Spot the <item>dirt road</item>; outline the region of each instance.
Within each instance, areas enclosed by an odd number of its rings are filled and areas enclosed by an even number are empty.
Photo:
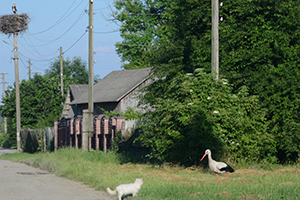
[[[80,183],[68,180],[69,179],[62,178],[36,168],[23,164],[0,159],[0,199],[11,200],[80,200],[113,200],[118,199],[112,197],[105,192],[101,191],[98,191]],[[15,150],[4,149],[0,149],[0,155],[7,153],[14,153]]]

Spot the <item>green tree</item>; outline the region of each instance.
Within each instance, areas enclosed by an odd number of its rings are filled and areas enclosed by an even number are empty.
[[[228,154],[233,159],[237,161],[241,159],[246,160],[258,161],[264,159],[271,161],[276,151],[276,143],[275,139],[272,135],[267,133],[267,124],[265,120],[266,109],[262,108],[259,103],[258,97],[249,95],[246,86],[242,87],[237,94],[232,94],[232,88],[225,79],[218,82],[214,81],[211,75],[197,69],[195,73],[183,74],[179,74],[166,84],[170,85],[165,88],[165,80],[160,80],[149,86],[148,91],[155,91],[157,93],[147,92],[143,95],[142,99],[149,104],[149,112],[145,113],[143,127],[144,133],[139,138],[144,145],[152,148],[152,156],[167,161],[176,161],[186,165],[191,165],[198,164],[199,160],[199,152],[203,152],[208,148],[213,149],[218,158]]]
[[[53,120],[59,119],[62,108],[61,102],[61,98],[60,87],[59,82],[55,78],[51,78],[47,76],[35,75],[34,78],[27,81],[23,80],[20,84],[20,97],[21,119],[21,129],[30,128],[34,129],[37,128],[44,128],[49,126],[53,126]],[[6,139],[3,143],[7,146],[14,146],[16,143],[16,118],[15,87],[9,86],[6,91],[6,96],[2,100],[3,104],[0,108],[3,116],[8,118],[8,133]]]
[[[84,61],[79,57],[74,57],[71,61],[68,57],[66,60],[63,60],[63,71],[64,91],[65,95],[67,90],[70,84],[88,84],[88,79],[89,73],[87,67],[87,63]],[[51,63],[49,69],[45,70],[45,76],[48,76],[52,78],[57,78],[55,79],[60,80],[60,59],[56,59],[55,61]],[[94,75],[94,83],[97,83],[100,79],[98,75]]]
[[[59,119],[62,107],[61,104],[60,86],[58,81],[54,78],[51,78],[47,76],[35,75],[34,78],[30,79],[27,81],[23,80],[20,84],[20,97],[21,119],[21,129],[30,128],[43,128],[49,126],[53,126],[53,122],[55,119]],[[1,108],[3,116],[11,118],[15,127],[16,123],[16,114],[15,110],[16,106],[15,101],[15,88],[9,86],[6,92],[6,97],[2,100],[4,105]],[[43,124],[43,127],[38,126]]]
[[[247,85],[250,93],[259,95],[262,105],[268,109],[267,118],[269,122],[269,132],[276,137],[278,146],[277,147],[278,157],[281,162],[298,160],[300,153],[300,136],[296,133],[300,130],[299,117],[299,103],[300,93],[299,88],[296,83],[299,81],[299,61],[300,46],[299,37],[300,23],[298,19],[300,16],[300,1],[284,0],[254,0],[250,1],[230,1],[220,10],[225,20],[220,26],[220,65],[224,69],[221,69],[230,79],[236,89],[243,85]]]
[[[44,128],[49,126],[53,126],[53,121],[59,119],[62,110],[62,106],[61,102],[65,100],[61,98],[60,68],[59,59],[50,64],[50,68],[46,72],[44,76],[36,75],[31,79],[27,80],[22,80],[20,84],[20,97],[21,119],[21,129],[30,128],[34,129],[37,128]],[[72,61],[68,59],[64,61],[64,94],[66,94],[69,84],[88,84],[88,71],[86,68],[86,63],[76,56]],[[8,132],[9,137],[7,137],[8,142],[11,146],[16,140],[16,107],[15,100],[16,96],[15,87],[9,86],[6,91],[6,96],[2,100],[3,105],[0,108],[4,117],[8,117],[9,120],[8,125]],[[93,77],[96,83],[99,79],[98,76]]]
[[[150,65],[149,60],[148,60],[154,45],[156,39],[158,35],[157,30],[161,24],[162,18],[161,14],[164,9],[164,3],[157,1],[127,0],[119,0],[114,2],[116,10],[113,14],[113,21],[120,23],[120,29],[121,33],[120,35],[124,41],[116,43],[117,52],[121,58],[122,62],[124,63],[122,67],[126,69],[132,69],[149,67]]]
[[[294,161],[300,156],[300,135],[295,133],[300,130],[298,110],[300,94],[297,82],[300,73],[299,64],[299,34],[300,1],[286,0],[230,0],[224,2],[224,6],[220,8],[220,15],[225,20],[219,24],[220,44],[220,73],[226,76],[233,85],[233,92],[237,93],[242,86],[246,85],[250,95],[258,95],[261,105],[268,110],[266,116],[268,123],[268,131],[276,138],[278,157],[282,163],[289,160]],[[163,87],[168,88],[173,77],[180,73],[193,72],[196,68],[201,67],[208,73],[211,69],[211,1],[178,0],[172,1],[130,1],[126,4],[121,2],[122,7],[117,7],[119,14],[124,16],[121,27],[122,32],[129,33],[130,37],[126,35],[122,36],[125,43],[136,44],[140,41],[149,41],[145,34],[147,30],[136,29],[137,24],[147,23],[147,17],[156,20],[151,23],[152,27],[149,31],[152,33],[151,48],[147,50],[147,58],[141,66],[153,66],[155,75],[160,78],[164,78],[166,82]],[[135,60],[142,60],[141,54],[135,54],[130,52],[139,52],[133,44],[128,51],[128,57],[124,56],[124,61],[131,63],[130,57]],[[149,7],[156,7],[158,18],[143,14],[149,13]],[[153,98],[155,98],[155,92],[176,92],[170,89],[166,91],[162,90],[153,90]],[[132,4],[137,4],[140,10],[133,10]],[[136,17],[139,23],[133,23]],[[150,103],[156,99],[148,99]],[[140,11],[139,16],[135,13]]]

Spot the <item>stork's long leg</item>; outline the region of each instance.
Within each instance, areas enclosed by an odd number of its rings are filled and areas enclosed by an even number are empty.
[[[229,174],[225,172],[226,175],[228,175],[220,180],[223,180],[229,177]]]
[[[218,180],[218,184],[219,184],[221,180],[220,179],[218,174],[217,173]]]
[[[229,174],[225,172],[225,173],[227,176],[221,179],[220,179],[218,174],[217,173],[218,181],[218,185],[220,182],[221,181],[229,177]]]

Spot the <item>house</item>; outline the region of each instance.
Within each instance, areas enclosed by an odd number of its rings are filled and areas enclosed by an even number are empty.
[[[151,72],[151,68],[145,68],[141,69],[123,70],[117,71],[113,71],[106,76],[93,86],[94,115],[103,115],[102,109],[108,111],[121,112],[125,112],[128,107],[136,107],[138,102],[137,97],[139,87],[147,83]],[[83,115],[83,110],[88,109],[88,85],[70,85],[68,89],[67,95],[61,116],[61,118],[75,118]]]

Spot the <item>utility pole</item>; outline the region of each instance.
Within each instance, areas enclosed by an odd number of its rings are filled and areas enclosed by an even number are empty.
[[[88,25],[89,31],[89,58],[88,62],[89,66],[89,76],[88,97],[88,110],[85,116],[86,116],[87,120],[83,119],[87,127],[87,129],[83,130],[82,145],[82,149],[84,150],[88,150],[89,146],[88,145],[88,139],[89,135],[91,135],[93,131],[93,113],[94,109],[93,100],[93,75],[94,75],[93,71],[94,59],[93,55],[94,47],[94,40],[93,36],[94,24],[94,16],[93,18],[94,12],[93,14],[94,6],[94,0],[89,0],[89,27]]]
[[[60,47],[60,71],[61,85],[61,91],[62,99],[64,95],[63,86],[63,58],[62,47]]]
[[[17,38],[18,34],[16,31],[14,34],[14,55],[15,69],[15,73],[16,91],[16,110],[17,132],[17,151],[20,152],[21,152],[21,143],[20,134],[21,126],[20,109],[20,99],[19,82],[19,76],[18,59],[18,49]]]
[[[212,73],[214,76],[214,80],[216,80],[216,82],[219,78],[219,0],[212,0],[212,38],[211,45],[212,47],[211,52],[212,72]]]
[[[17,151],[20,152],[22,151],[21,146],[21,140],[20,136],[21,126],[20,101],[19,80],[19,74],[18,59],[19,61],[18,54],[18,46],[17,41],[18,33],[19,33],[26,30],[27,28],[29,18],[26,14],[22,14],[22,16],[15,17],[17,14],[16,4],[14,2],[12,7],[14,14],[15,15],[5,15],[5,19],[8,19],[6,20],[1,20],[1,22],[6,26],[10,26],[9,30],[5,30],[1,29],[0,31],[4,33],[9,35],[13,34],[14,36],[14,45],[4,42],[14,47],[14,59],[13,57],[15,64],[15,77],[16,97],[16,122],[17,124],[16,129],[17,135],[16,133],[17,141]],[[3,19],[3,16],[1,16],[1,19]]]
[[[5,83],[8,83],[6,82],[5,81],[5,74],[8,74],[6,73],[2,73],[2,77],[3,91],[3,96],[2,94],[3,98],[6,96],[5,93]],[[5,134],[7,134],[7,119],[5,116],[4,121],[4,126]]]
[[[29,76],[29,79],[31,79],[31,59],[29,59],[28,63],[29,61],[29,74],[28,72]]]

